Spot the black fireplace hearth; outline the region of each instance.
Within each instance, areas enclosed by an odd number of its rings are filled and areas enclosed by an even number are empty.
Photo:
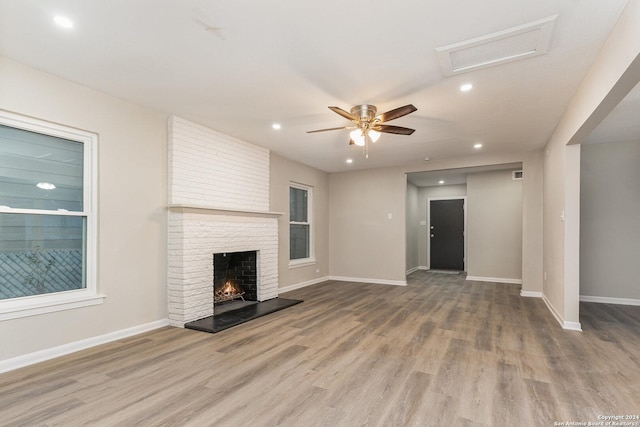
[[[257,302],[235,309],[201,319],[185,324],[185,328],[212,333],[216,333],[247,322],[252,320],[303,302],[302,300],[298,300],[279,298],[276,298],[262,302]]]
[[[297,304],[303,301],[280,298],[275,298],[258,303],[258,269],[257,264],[258,255],[257,251],[247,251],[245,252],[237,252],[217,253],[213,255],[213,316],[208,317],[184,324],[185,328],[208,332],[215,333]]]

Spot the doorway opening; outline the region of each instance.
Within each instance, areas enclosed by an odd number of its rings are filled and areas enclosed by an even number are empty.
[[[523,220],[523,184],[526,179],[514,179],[512,171],[523,171],[523,163],[512,163],[443,170],[407,173],[406,202],[406,273],[410,274],[418,270],[428,270],[442,272],[466,273],[468,280],[521,284],[523,273]]]

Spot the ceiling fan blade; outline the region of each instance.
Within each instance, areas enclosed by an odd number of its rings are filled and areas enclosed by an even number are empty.
[[[375,125],[372,129],[379,132],[395,134],[404,135],[410,135],[414,133],[416,129],[412,129],[404,127],[388,125]]]
[[[329,109],[338,114],[349,120],[353,121],[357,121],[356,117],[350,113],[338,107],[332,106],[329,107]]]
[[[388,111],[377,116],[380,122],[385,122],[396,119],[403,116],[407,115],[413,112],[417,111],[417,108],[411,104],[410,104]]]
[[[322,129],[316,130],[308,131],[305,133],[315,133],[329,131],[339,130],[350,129],[354,129],[355,127],[351,126],[353,127],[339,127]]]

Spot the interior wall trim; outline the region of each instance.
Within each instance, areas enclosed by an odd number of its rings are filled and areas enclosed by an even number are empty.
[[[520,295],[522,297],[542,298],[543,297],[543,293],[538,291],[525,291],[521,290]]]
[[[164,327],[169,325],[169,319],[162,319],[156,321],[112,332],[102,335],[81,340],[58,346],[26,354],[0,361],[0,373],[6,372],[38,363],[107,343],[139,334]]]
[[[518,284],[522,284],[522,279],[504,278],[487,277],[479,276],[467,276],[466,280],[480,281],[485,282],[495,282],[499,283]]]
[[[295,284],[279,287],[279,294],[291,291],[309,286],[324,282],[330,280],[329,276],[324,276],[319,278],[306,281]]]
[[[408,275],[414,272],[419,270],[421,268],[419,267],[414,267],[406,271],[406,275]]]
[[[555,308],[547,297],[543,293],[542,298],[550,312],[551,312],[563,329],[568,330],[578,331],[582,332],[581,324],[578,322],[569,322],[564,320],[564,319]]]
[[[329,279],[332,280],[350,282],[366,283],[377,284],[391,285],[398,286],[407,286],[407,280],[392,280],[384,279],[362,278],[353,277],[337,276],[330,276]]]
[[[640,306],[640,299],[617,298],[611,297],[589,296],[584,295],[580,295],[579,300],[582,302],[589,302],[610,304],[627,305],[636,306]]]

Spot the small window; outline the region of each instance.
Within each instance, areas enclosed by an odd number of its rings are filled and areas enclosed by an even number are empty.
[[[313,254],[312,211],[312,188],[299,184],[291,184],[290,189],[290,210],[289,214],[290,230],[290,266],[293,267],[308,265],[314,263]]]
[[[0,231],[0,320],[98,303],[102,300],[96,295],[95,274],[95,157],[97,136],[90,133],[0,111]]]

